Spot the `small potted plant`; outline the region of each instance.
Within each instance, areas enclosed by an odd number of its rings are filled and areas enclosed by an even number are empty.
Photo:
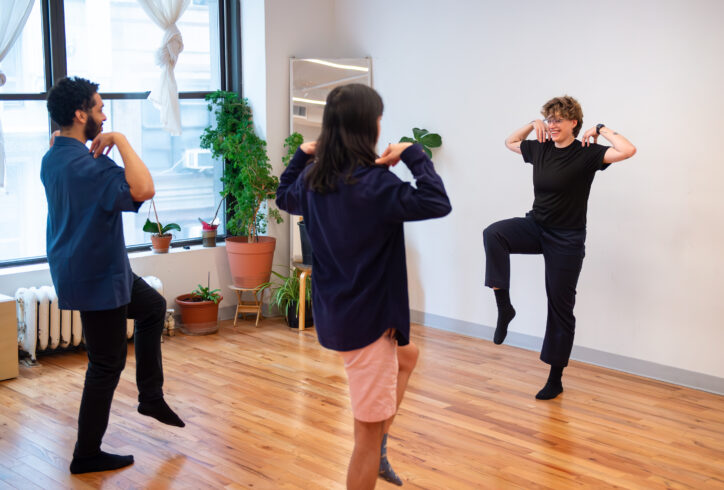
[[[207,222],[200,218],[198,218],[202,225],[202,243],[203,247],[216,247],[216,242],[217,230],[219,223],[217,216],[220,209],[221,205],[224,201],[224,197],[222,197],[217,208],[214,216],[211,220]]]
[[[181,318],[181,323],[180,327],[183,332],[192,335],[204,335],[214,333],[218,330],[219,326],[218,318],[219,304],[223,299],[218,289],[211,290],[208,281],[206,287],[199,284],[197,288],[189,294],[183,294],[175,298],[175,301],[180,310]]]
[[[153,209],[156,220],[154,223],[150,219],[150,212],[151,208],[149,208],[149,215],[142,229],[145,232],[151,233],[152,248],[155,253],[168,253],[172,236],[169,232],[171,230],[182,231],[179,225],[175,223],[170,223],[164,226],[160,221],[156,210],[155,203],[152,198],[151,202],[151,206]]]
[[[285,276],[274,271],[271,272],[282,281],[274,290],[271,296],[271,305],[276,306],[285,316],[288,326],[295,329],[299,327],[299,313],[300,277],[293,268],[290,268],[289,275]],[[307,276],[306,280],[307,282],[305,290],[305,328],[310,327],[314,325],[312,314],[311,301],[311,276]]]

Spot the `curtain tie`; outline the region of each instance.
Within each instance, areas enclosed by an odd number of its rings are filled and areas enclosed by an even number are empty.
[[[165,29],[162,46],[156,51],[156,64],[161,67],[175,67],[179,54],[183,51],[184,47],[181,34],[175,23]]]

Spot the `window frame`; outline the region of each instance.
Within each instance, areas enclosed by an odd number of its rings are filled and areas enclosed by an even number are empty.
[[[0,93],[0,101],[46,101],[48,92],[55,81],[67,76],[67,67],[64,0],[38,0],[41,8],[45,77],[45,90],[40,93]],[[241,93],[242,83],[241,72],[241,29],[240,2],[236,0],[218,0],[219,38],[219,67],[220,89]],[[47,263],[47,255],[0,261],[0,268]],[[150,91],[143,92],[98,92],[106,100],[139,99],[147,99]],[[212,91],[187,91],[179,93],[179,99],[189,99],[201,100]],[[171,247],[184,247],[202,243],[202,237],[173,240]],[[150,250],[150,243],[126,246],[128,252]],[[47,138],[60,127],[48,117],[50,130]],[[219,242],[224,240],[227,235],[220,235],[215,239]],[[225,220],[227,206],[224,206],[223,215]]]

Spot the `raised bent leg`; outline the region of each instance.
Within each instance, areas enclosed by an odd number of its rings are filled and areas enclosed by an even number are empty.
[[[397,382],[397,407],[399,407],[404,396],[410,376],[416,365],[419,355],[419,349],[411,342],[406,345],[397,347],[397,355],[399,367]],[[385,422],[383,430],[383,439],[381,445],[380,455],[379,476],[387,481],[398,485],[402,485],[402,480],[395,472],[387,458],[387,436],[396,414]]]
[[[487,227],[483,232],[484,245],[486,254],[485,286],[493,288],[510,289],[510,254],[514,253],[525,254],[542,254],[539,229],[532,218],[513,218],[496,222]]]

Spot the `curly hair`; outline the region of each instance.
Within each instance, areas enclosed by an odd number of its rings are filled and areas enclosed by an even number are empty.
[[[573,136],[577,137],[582,127],[583,117],[582,109],[579,103],[575,98],[565,95],[566,96],[552,98],[544,104],[541,110],[541,114],[546,118],[553,116],[571,120],[576,120],[577,124],[573,130]]]
[[[77,77],[67,77],[60,80],[50,89],[47,99],[47,108],[52,120],[62,127],[67,127],[72,125],[74,116],[77,110],[88,111],[95,105],[94,94],[97,92],[99,85],[83,78]]]

